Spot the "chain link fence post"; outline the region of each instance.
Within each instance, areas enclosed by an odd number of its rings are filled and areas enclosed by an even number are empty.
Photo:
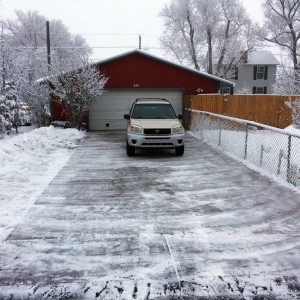
[[[218,146],[222,145],[221,144],[222,136],[222,124],[223,122],[221,118],[219,121],[219,131]]]
[[[248,158],[247,157],[248,147],[248,123],[246,126],[245,144],[244,159]]]
[[[288,138],[288,144],[287,161],[287,180],[289,183],[293,183],[291,181],[291,165],[290,161],[291,159],[291,135],[289,135]]]

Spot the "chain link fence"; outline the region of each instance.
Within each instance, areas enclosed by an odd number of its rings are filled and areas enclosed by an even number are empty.
[[[282,130],[257,123],[233,118],[206,112],[191,110],[186,110],[185,119],[185,125],[187,129],[192,132],[195,137],[219,148],[241,159],[245,160],[271,174],[299,188],[300,190],[300,135],[290,134]]]

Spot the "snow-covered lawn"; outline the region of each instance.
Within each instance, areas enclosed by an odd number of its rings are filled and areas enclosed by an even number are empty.
[[[51,126],[28,131],[23,133],[21,132],[29,129],[25,127],[21,127],[19,135],[13,134],[9,136],[5,136],[0,139],[0,242],[4,240],[12,230],[20,221],[39,196],[52,180],[70,157],[76,147],[77,142],[85,136],[84,132],[73,129],[57,129]]]

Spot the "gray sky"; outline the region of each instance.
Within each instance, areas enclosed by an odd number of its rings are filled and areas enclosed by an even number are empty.
[[[159,13],[166,3],[170,3],[171,0],[65,0],[0,0],[1,5],[0,10],[1,17],[5,19],[7,18],[14,19],[15,15],[14,10],[19,9],[25,11],[36,10],[50,20],[50,27],[52,19],[60,19],[69,29],[71,33],[83,35],[89,45],[94,48],[92,58],[97,59],[103,59],[130,50],[134,47],[138,48],[139,38],[139,33],[142,37],[142,47],[148,47],[150,52],[155,55],[162,55],[162,50],[157,49],[159,46],[158,38],[161,34],[163,29],[162,19],[158,17]],[[261,4],[262,0],[242,0],[251,18],[258,22],[262,22],[262,13]]]

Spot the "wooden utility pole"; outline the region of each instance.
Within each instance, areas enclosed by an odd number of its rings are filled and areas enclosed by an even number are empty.
[[[50,28],[49,21],[46,21],[46,33],[47,51],[47,60],[49,75],[50,75],[51,58],[50,41]],[[49,104],[50,116],[52,122],[53,111],[52,100],[52,95],[50,92],[49,99]]]
[[[141,35],[139,35],[139,50],[141,50]]]
[[[0,87],[0,90],[4,90],[5,86],[5,57],[4,36],[4,32],[3,25],[2,23],[2,28],[0,38],[0,46],[1,64],[1,71],[2,79],[1,77],[2,83]]]
[[[47,58],[48,68],[50,67],[51,63],[51,59],[50,44],[50,28],[49,21],[46,21],[46,33],[47,49]]]

